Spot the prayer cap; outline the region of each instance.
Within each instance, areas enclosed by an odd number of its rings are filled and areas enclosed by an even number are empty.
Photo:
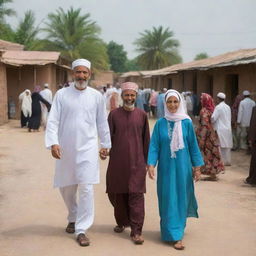
[[[75,67],[79,66],[83,66],[89,69],[90,71],[91,67],[91,62],[86,59],[78,59],[72,62],[72,69],[73,71]]]
[[[47,83],[45,83],[44,86],[45,88],[49,88],[49,84]]]
[[[217,97],[221,99],[225,99],[226,97],[226,95],[224,93],[220,92],[217,94]]]
[[[247,90],[244,90],[243,93],[244,96],[249,96],[250,94],[251,93]]]
[[[136,83],[132,82],[126,82],[121,84],[121,89],[122,91],[129,90],[135,90],[133,91],[138,92],[138,85]]]

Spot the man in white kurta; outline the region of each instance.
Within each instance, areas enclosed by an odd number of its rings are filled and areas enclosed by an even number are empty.
[[[248,131],[250,124],[251,117],[252,113],[252,110],[255,105],[255,103],[250,97],[250,92],[246,90],[243,92],[244,99],[240,102],[238,112],[237,122],[239,130],[240,130],[240,148],[243,149],[248,149],[248,143],[247,139]]]
[[[225,94],[221,92],[217,94],[218,103],[219,103],[215,108],[211,118],[211,120],[217,132],[220,142],[220,146],[221,156],[224,163],[224,165],[231,165],[231,149],[233,146],[232,132],[231,125],[231,110],[230,108],[225,102],[226,95]]]
[[[54,182],[54,186],[60,188],[61,194],[68,209],[68,225],[66,229],[68,233],[76,233],[78,243],[82,246],[89,246],[89,240],[85,233],[92,224],[94,217],[94,209],[93,184],[99,183],[98,141],[98,136],[100,137],[100,155],[107,155],[107,151],[111,147],[111,143],[104,99],[100,92],[88,86],[88,80],[91,74],[90,67],[90,62],[84,59],[80,59],[72,62],[73,76],[75,81],[70,86],[57,91],[53,101],[47,124],[46,133],[46,147],[51,149],[53,157],[57,158]],[[79,195],[79,199],[77,204],[76,198],[77,190]]]
[[[49,88],[49,86],[46,82],[44,85],[44,88],[41,92],[40,90],[40,95],[50,104],[52,104],[52,92]],[[48,115],[48,111],[47,107],[43,104],[41,104],[42,115],[41,116],[41,121],[42,125],[44,128],[45,129],[46,127]]]

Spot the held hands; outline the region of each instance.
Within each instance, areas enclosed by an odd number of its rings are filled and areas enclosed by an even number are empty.
[[[51,148],[51,153],[53,157],[57,159],[61,159],[61,149],[59,145],[55,144],[56,145],[52,145]]]
[[[201,174],[200,167],[194,167],[193,172],[193,177],[195,181],[196,182],[200,180]]]
[[[152,165],[148,165],[147,168],[149,178],[153,180],[155,179],[155,173],[154,166]]]
[[[101,148],[99,152],[99,155],[101,160],[105,160],[109,154],[109,152],[107,148]]]

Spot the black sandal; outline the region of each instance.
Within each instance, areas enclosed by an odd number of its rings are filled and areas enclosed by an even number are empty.
[[[75,233],[75,222],[72,222],[68,223],[68,224],[66,228],[66,232],[71,234],[74,233]]]

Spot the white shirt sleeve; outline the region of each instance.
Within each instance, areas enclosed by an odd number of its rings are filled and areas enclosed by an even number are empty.
[[[100,144],[101,148],[111,148],[111,141],[109,128],[107,119],[107,115],[105,102],[103,96],[100,96],[100,99],[97,107],[97,111],[96,115],[97,115],[96,119],[97,125],[98,134],[100,139]]]
[[[217,106],[212,114],[211,119],[211,120],[214,124],[217,120],[219,116],[219,112]]]
[[[58,92],[57,92],[54,98],[49,115],[47,122],[47,124],[45,136],[45,144],[48,149],[53,145],[59,145],[58,135],[59,125],[61,113],[61,105],[59,97],[60,96]]]

